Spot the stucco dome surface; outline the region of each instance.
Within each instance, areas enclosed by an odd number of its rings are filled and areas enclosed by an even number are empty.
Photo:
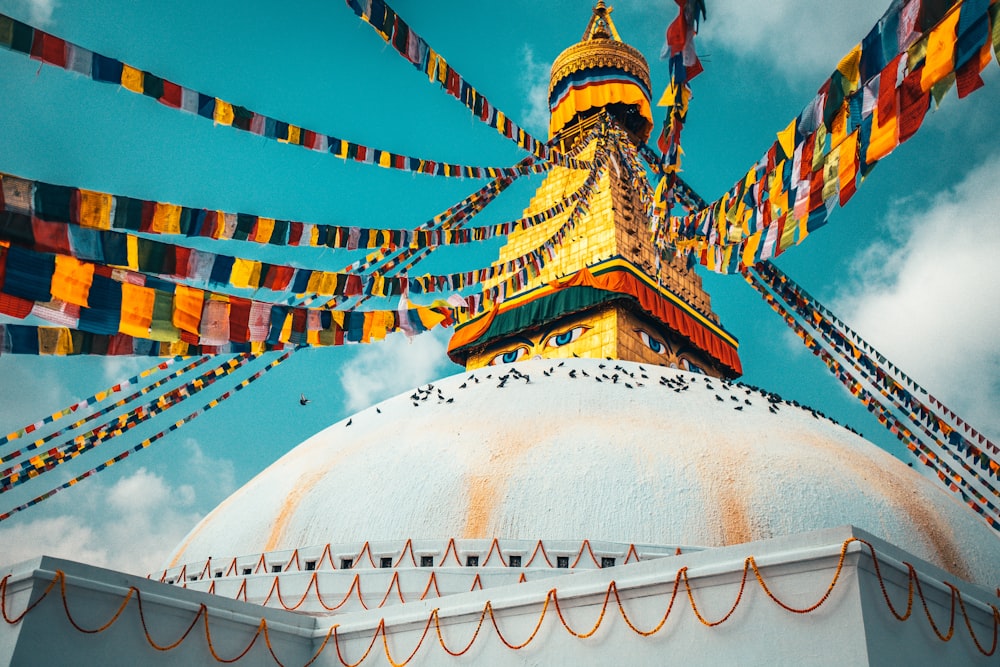
[[[913,469],[857,435],[804,409],[780,402],[774,414],[765,395],[691,373],[619,361],[546,359],[461,373],[390,399],[330,426],[287,453],[213,510],[178,546],[167,565],[336,542],[437,538],[591,539],[640,544],[686,544],[713,547],[853,523],[968,580],[990,586],[1000,584],[1000,540],[978,516]]]

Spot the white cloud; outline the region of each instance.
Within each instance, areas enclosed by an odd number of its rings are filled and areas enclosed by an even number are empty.
[[[1000,281],[995,273],[1000,252],[1000,237],[994,228],[1000,205],[1000,158],[994,158],[975,168],[959,185],[932,198],[920,212],[921,201],[899,201],[895,209],[899,212],[885,222],[887,240],[868,248],[855,259],[852,274],[857,277],[833,308],[848,324],[908,374],[978,428],[991,433],[1000,433],[1000,415],[995,408],[1000,397],[1000,349],[993,338],[1000,329]]]
[[[776,70],[791,80],[812,78],[818,80],[832,72],[839,60],[863,38],[882,15],[888,3],[868,0],[747,0],[714,0],[708,4],[708,17],[701,25],[698,51],[703,54],[726,50],[748,60],[764,61],[756,64]],[[747,71],[748,86],[766,74],[751,66]],[[670,12],[669,19],[673,19],[675,12]]]
[[[434,380],[446,373],[449,365],[446,353],[449,332],[441,330],[422,334],[410,340],[399,334],[394,334],[378,345],[368,346],[342,367],[340,379],[345,394],[347,409],[351,411],[359,410],[411,388]]]
[[[53,13],[59,4],[57,0],[22,0],[22,4],[27,7],[29,13],[29,17],[32,23],[37,26],[44,27],[49,26],[52,22]]]
[[[548,91],[551,63],[537,62],[533,49],[528,45],[524,45],[522,52],[522,84],[525,91],[526,104],[523,108],[522,113],[524,124],[531,132],[542,135],[547,134],[549,121]]]
[[[10,519],[10,525],[0,524],[0,565],[6,565],[43,555],[61,557],[135,574],[144,575],[161,567],[171,551],[208,510],[234,490],[234,471],[231,461],[213,459],[205,455],[196,441],[189,438],[182,445],[180,458],[185,461],[184,472],[187,478],[184,483],[173,483],[160,474],[141,467],[127,476],[112,482],[104,482],[99,475],[54,497],[48,509],[42,505],[24,512],[42,511],[58,515],[24,519]]]

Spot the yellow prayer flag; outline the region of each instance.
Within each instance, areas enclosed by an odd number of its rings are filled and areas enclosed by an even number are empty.
[[[175,288],[173,310],[173,325],[183,331],[194,334],[198,334],[204,300],[204,292],[199,289],[178,284]]]
[[[417,314],[424,326],[428,329],[432,329],[440,324],[445,319],[445,315],[431,309],[418,307],[417,309]]]
[[[134,92],[139,93],[143,93],[143,75],[142,71],[123,63],[121,79],[121,85],[127,89]]]
[[[666,87],[656,106],[665,107],[673,106],[676,101],[677,88],[675,83],[671,82]]]
[[[927,40],[927,52],[921,75],[921,87],[924,92],[930,91],[932,86],[954,70],[954,54],[956,37],[956,30],[960,14],[955,6],[930,33]]]
[[[896,114],[884,119],[880,117],[878,105],[874,106],[872,118],[871,133],[865,157],[865,162],[870,165],[890,154],[898,144],[898,126]]]
[[[233,287],[239,288],[258,287],[253,278],[255,272],[259,281],[260,271],[260,262],[243,258],[236,257],[232,268],[230,280]]]
[[[55,255],[55,269],[51,282],[51,293],[53,298],[71,304],[84,307],[88,306],[89,291],[93,281],[94,265],[82,262],[73,257],[64,255]]]
[[[862,51],[860,42],[838,64],[837,69],[843,76],[848,85],[844,92],[848,94],[857,90],[860,80],[860,73],[859,69]]]
[[[63,356],[72,353],[73,349],[72,340],[72,336],[69,330],[64,327],[41,327],[38,331],[39,354],[46,355],[56,355]]]
[[[839,164],[840,150],[833,150],[826,157],[823,168],[824,185],[822,192],[823,199],[825,200],[838,194],[839,180]]]
[[[997,60],[998,65],[1000,65],[1000,4],[993,4],[990,10],[990,15],[992,23],[992,41],[994,54]]]
[[[127,245],[127,267],[132,270],[138,270],[138,237],[131,235],[126,236]]]
[[[259,243],[266,243],[270,242],[273,232],[275,224],[275,219],[259,217],[257,221],[254,239],[253,240]]]
[[[155,206],[154,213],[151,227],[152,231],[164,234],[180,234],[180,220],[182,208],[177,205],[156,202]]]
[[[155,297],[155,289],[126,283],[122,283],[121,317],[119,330],[123,333],[138,338],[147,338],[152,320]]]
[[[379,156],[379,160],[378,164],[382,167],[387,168],[391,166],[391,153],[384,151],[382,151]]]
[[[795,132],[797,119],[793,119],[789,125],[782,131],[777,134],[779,144],[784,152],[786,157],[790,157],[793,155],[795,148]]]
[[[110,214],[113,199],[110,194],[95,192],[84,190],[79,190],[79,205],[78,222],[81,227],[109,230],[111,226]]]
[[[291,312],[287,312],[281,331],[279,339],[282,342],[290,342],[291,337],[293,318]]]
[[[235,118],[232,105],[220,99],[216,98],[214,114],[214,121],[219,124],[230,126]]]
[[[827,132],[825,124],[820,124],[815,133],[813,151],[813,158],[811,167],[811,171],[815,172],[822,167],[826,154],[826,144]]]

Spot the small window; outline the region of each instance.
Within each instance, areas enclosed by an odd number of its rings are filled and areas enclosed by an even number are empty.
[[[169,585],[173,585],[175,583],[174,579],[168,579],[166,583]]]
[[[433,556],[421,556],[420,563],[420,567],[433,567],[434,562],[433,561]]]
[[[193,582],[198,580],[198,576],[196,575],[191,575],[188,577],[189,581]]]
[[[305,562],[305,569],[308,571],[314,571],[316,568],[316,561],[312,560]]]
[[[569,567],[569,560],[568,556],[557,556],[557,568],[562,568],[564,569]]]
[[[216,571],[214,574],[215,578],[221,578],[223,575],[222,571]]]
[[[391,557],[380,557],[380,568],[392,568],[393,564]]]
[[[244,576],[251,575],[252,573],[252,569],[250,568],[243,568],[242,571],[242,575]]]
[[[466,566],[473,567],[478,567],[479,563],[479,555],[471,555],[466,557]]]
[[[281,573],[282,569],[282,565],[272,565],[271,568],[271,572],[274,573]]]
[[[601,567],[603,568],[614,567],[616,563],[616,559],[613,557],[602,557],[601,562]]]
[[[509,567],[521,567],[522,563],[522,559],[520,555],[513,555],[509,557]]]
[[[353,558],[342,558],[341,561],[341,569],[351,569],[353,566]]]

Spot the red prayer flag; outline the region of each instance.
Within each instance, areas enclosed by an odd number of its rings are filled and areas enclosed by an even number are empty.
[[[899,87],[899,143],[903,143],[915,134],[919,129],[930,104],[930,93],[923,91],[921,83],[922,67],[908,74]]]
[[[36,29],[31,49],[31,57],[38,60],[64,68],[66,67],[67,60],[66,51],[66,45],[65,41]]]
[[[182,98],[182,88],[178,85],[163,79],[162,83],[163,87],[163,93],[159,99],[160,102],[166,105],[174,108],[178,108],[181,106]]]

